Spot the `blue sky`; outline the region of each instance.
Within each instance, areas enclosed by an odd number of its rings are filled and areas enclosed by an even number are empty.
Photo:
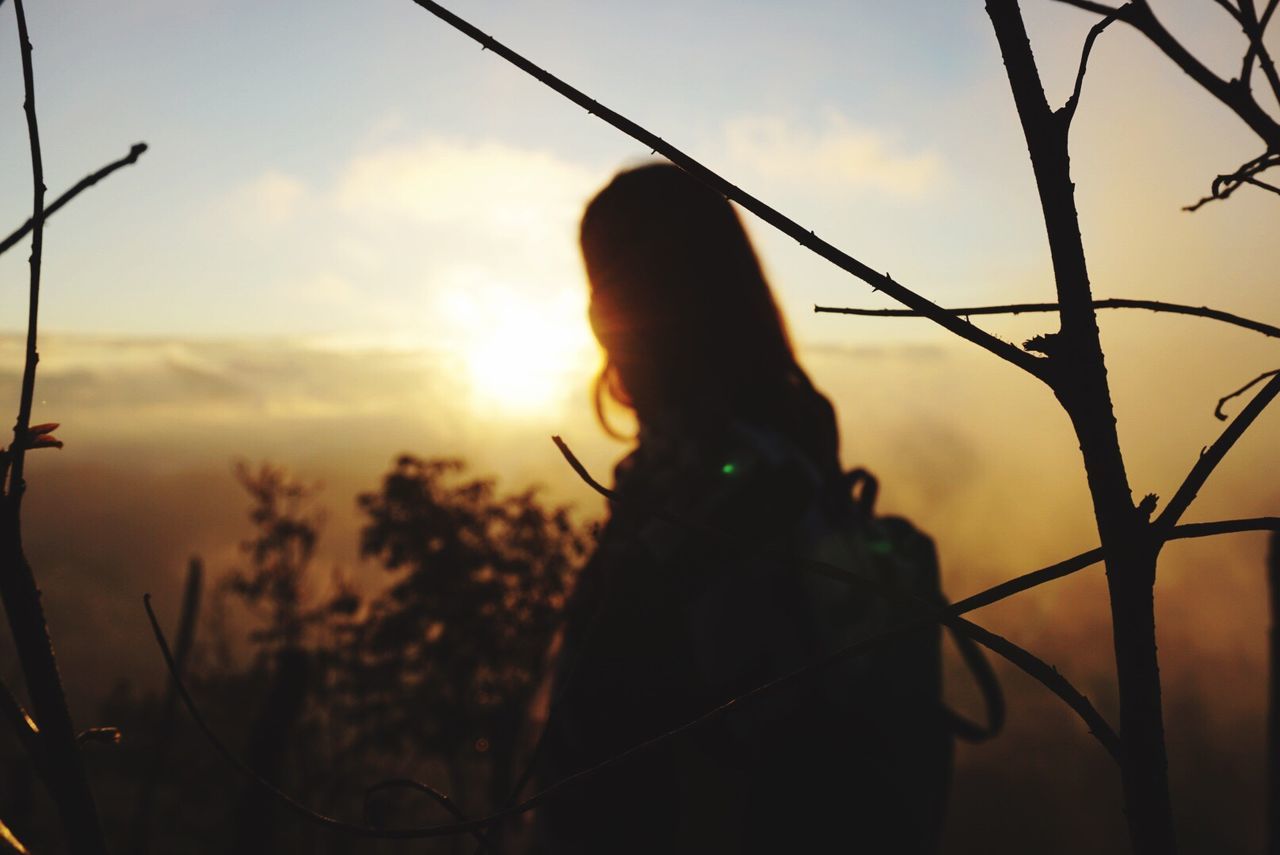
[[[54,192],[142,138],[153,147],[141,164],[61,214],[49,235],[49,329],[225,336],[302,333],[414,335],[391,321],[441,288],[431,271],[511,253],[500,238],[464,223],[466,253],[438,223],[365,248],[384,259],[383,269],[342,272],[346,288],[384,307],[384,315],[298,297],[323,270],[332,279],[343,263],[325,252],[336,236],[366,227],[368,210],[318,218],[286,235],[264,232],[256,216],[271,200],[242,192],[281,177],[307,192],[303,206],[313,210],[360,158],[464,150],[490,145],[514,171],[567,167],[560,189],[580,200],[617,167],[646,155],[639,147],[496,60],[406,0],[346,3],[146,1],[107,5],[84,2],[34,6],[31,16],[50,189]],[[977,296],[998,291],[1007,265],[1035,264],[1034,200],[991,36],[979,3],[469,3],[457,10],[579,86],[717,165],[875,265],[926,277],[917,288]],[[9,74],[0,94],[13,108],[0,127],[0,197],[15,224],[25,215],[27,181],[18,76]],[[773,252],[766,237],[765,256],[792,311],[819,296],[868,296],[814,265],[799,252]],[[1079,12],[1030,8],[1032,18],[1049,17],[1046,76],[1062,78],[1059,48],[1089,23]],[[572,277],[573,218],[561,218],[548,261],[532,255],[522,261],[562,280]],[[466,189],[447,197],[419,186],[421,206],[448,209]],[[0,261],[0,276],[21,279],[21,252]],[[833,181],[821,171],[842,159],[853,162]],[[0,59],[17,64],[11,36]],[[998,245],[1004,257],[995,265],[982,263]]]

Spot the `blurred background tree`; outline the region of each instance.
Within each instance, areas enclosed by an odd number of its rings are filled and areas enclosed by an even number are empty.
[[[362,531],[361,554],[378,561],[393,581],[369,603],[363,619],[351,625],[340,648],[338,675],[350,722],[358,724],[364,739],[383,749],[408,751],[437,757],[447,771],[451,793],[478,793],[485,804],[499,803],[506,798],[528,708],[543,675],[546,655],[569,590],[593,540],[588,528],[574,521],[567,506],[546,506],[536,488],[500,495],[492,478],[464,478],[465,465],[456,459],[425,459],[400,456],[377,492],[361,494],[357,503],[367,519]],[[478,770],[484,782],[467,780],[468,770]]]

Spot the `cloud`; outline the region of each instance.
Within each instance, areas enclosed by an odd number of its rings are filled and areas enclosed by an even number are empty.
[[[260,307],[263,317],[294,317],[312,331],[400,335],[435,341],[455,332],[428,308],[450,293],[502,290],[513,291],[546,306],[569,306],[585,287],[576,244],[577,222],[586,201],[606,174],[541,150],[485,140],[469,140],[429,134],[406,140],[376,135],[331,175],[302,178],[272,169],[228,193],[218,207],[219,220],[239,226],[240,269],[252,272],[253,292],[243,295]],[[560,323],[586,327],[580,307],[559,311]],[[467,283],[459,283],[455,270],[468,270]]]
[[[300,179],[275,170],[269,170],[236,189],[231,195],[227,208],[246,218],[254,226],[272,228],[292,222],[303,208],[309,194],[308,188]]]
[[[491,141],[448,138],[428,134],[410,141],[371,143],[345,163],[330,182],[309,182],[273,168],[234,189],[228,199],[233,208],[253,214],[253,225],[275,226],[326,223],[334,230],[377,231],[388,227],[469,232],[490,239],[534,241],[553,233],[561,240],[570,235],[586,199],[602,180],[602,174],[543,151]]]
[[[564,226],[575,222],[584,201],[598,183],[597,173],[544,152],[493,142],[469,142],[428,136],[407,144],[382,146],[355,157],[344,169],[332,193],[331,202],[351,218],[403,218],[425,226],[465,225],[502,238],[526,237],[531,230],[540,234],[551,228],[562,234]]]
[[[724,132],[728,157],[740,168],[766,178],[818,189],[874,191],[897,196],[918,197],[925,195],[944,178],[942,158],[934,151],[910,150],[882,131],[858,126],[838,114],[830,113],[818,127],[804,127],[779,117],[747,117],[730,122]]]

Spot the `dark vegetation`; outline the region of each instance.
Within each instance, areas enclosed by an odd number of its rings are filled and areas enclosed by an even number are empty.
[[[316,566],[315,555],[325,524],[317,485],[302,482],[278,466],[236,466],[236,476],[248,495],[251,535],[240,544],[243,564],[214,574],[202,597],[203,564],[193,558],[174,651],[194,696],[211,721],[259,774],[335,814],[358,816],[363,803],[369,821],[398,826],[434,816],[439,806],[416,790],[393,786],[365,794],[373,784],[405,778],[436,782],[460,804],[497,802],[506,797],[529,735],[526,719],[568,589],[593,539],[589,526],[541,500],[535,489],[503,495],[492,480],[468,477],[460,461],[403,456],[386,475],[380,489],[359,495],[366,574],[365,595],[345,575]],[[123,682],[104,703],[101,714],[129,736],[116,745],[95,747],[91,762],[111,852],[345,851],[344,839],[297,824],[211,753],[168,695],[142,695]],[[28,765],[9,754],[12,774],[2,789],[8,823],[21,840],[55,840],[54,817],[39,808]]]
[[[5,248],[31,234],[28,346],[13,441],[0,462],[0,590],[24,680],[29,716],[9,689],[0,690],[0,706],[26,759],[7,763],[9,848],[23,837],[51,848],[60,835],[75,854],[133,850],[371,851],[376,837],[451,837],[438,846],[461,849],[472,831],[487,846],[485,832],[510,816],[490,816],[518,793],[519,720],[531,702],[564,593],[591,540],[561,508],[546,508],[533,492],[501,497],[489,481],[460,481],[457,463],[401,459],[378,491],[362,497],[365,554],[388,569],[386,589],[367,594],[312,567],[321,526],[312,489],[270,466],[238,473],[252,500],[253,535],[244,545],[244,563],[217,589],[226,600],[258,614],[249,666],[235,666],[231,639],[215,620],[203,645],[190,642],[198,608],[191,604],[166,658],[176,678],[187,675],[191,696],[177,679],[163,698],[137,700],[122,689],[102,710],[109,728],[77,729],[70,718],[36,582],[20,541],[26,452],[55,445],[51,425],[32,425],[43,230],[46,217],[74,193],[138,157],[139,148],[46,207],[31,52],[21,0],[15,0],[33,176],[33,216]],[[1068,704],[1116,759],[1130,846],[1136,853],[1173,853],[1177,848],[1166,751],[1166,708],[1155,641],[1154,597],[1159,554],[1167,540],[1280,528],[1277,517],[1184,524],[1182,518],[1217,465],[1280,390],[1280,375],[1269,371],[1235,395],[1262,384],[1215,441],[1202,450],[1172,498],[1134,497],[1116,427],[1096,312],[1099,307],[1174,310],[1223,321],[1225,313],[1146,300],[1096,301],[1092,294],[1069,166],[1068,132],[1081,100],[1089,54],[1107,27],[1121,22],[1140,33],[1257,136],[1263,151],[1212,182],[1210,194],[1187,207],[1190,212],[1244,190],[1280,193],[1264,176],[1280,162],[1280,124],[1252,94],[1255,70],[1277,98],[1280,79],[1262,37],[1280,2],[1216,0],[1246,37],[1239,75],[1226,80],[1208,69],[1166,30],[1145,0],[1112,7],[1086,0],[1060,0],[1100,17],[1083,46],[1074,92],[1061,108],[1048,105],[1016,0],[988,0],[987,6],[1029,150],[1053,262],[1060,326],[1017,347],[980,329],[964,317],[987,309],[948,310],[846,254],[651,133],[566,84],[431,1],[415,2],[864,282],[1041,381],[1061,404],[1079,442],[1101,546],[913,621],[945,623],[990,648]],[[1098,562],[1106,564],[1119,718],[1114,729],[1064,676],[1029,652],[961,617],[965,613]],[[240,756],[252,773],[237,776],[174,718],[177,695],[224,753]],[[863,639],[822,662],[855,655],[892,637]],[[557,784],[511,809],[518,814],[555,795]],[[367,797],[363,821],[336,819]],[[592,769],[562,786],[589,786]],[[798,681],[824,664],[817,663],[783,679]],[[189,603],[195,603],[200,575],[193,570]],[[426,784],[440,781],[465,804]],[[1273,791],[1271,846],[1278,845]],[[691,729],[719,714],[714,710],[686,725]],[[1242,326],[1264,332],[1272,326],[1252,320]],[[1183,838],[1192,846],[1201,839],[1193,827]],[[51,798],[31,793],[38,781]],[[95,787],[85,771],[92,755]]]

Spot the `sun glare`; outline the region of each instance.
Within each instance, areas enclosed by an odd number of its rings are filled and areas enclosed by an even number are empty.
[[[445,307],[454,324],[456,351],[465,370],[468,388],[477,406],[489,411],[497,409],[510,414],[532,414],[548,412],[584,383],[593,369],[595,357],[582,303],[564,295],[557,299],[539,299],[511,287],[496,287],[451,293]]]

